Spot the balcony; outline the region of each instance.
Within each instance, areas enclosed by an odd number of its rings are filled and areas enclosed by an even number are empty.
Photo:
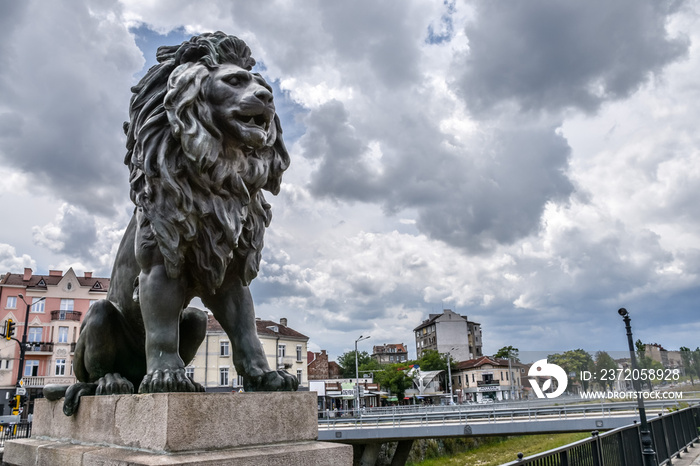
[[[26,351],[34,353],[52,353],[54,348],[54,342],[27,342]]]
[[[477,381],[477,385],[478,387],[485,386],[499,386],[500,384],[501,383],[497,380],[487,380],[485,381]]]
[[[78,322],[81,320],[82,312],[76,311],[72,311],[56,310],[51,312],[51,321],[74,321]]]
[[[49,384],[69,385],[76,383],[76,378],[73,376],[26,376],[22,378],[25,387],[42,387]]]
[[[302,361],[297,361],[296,357],[288,356],[278,356],[277,361],[277,368],[280,369],[288,369],[292,368],[295,362],[300,362]]]

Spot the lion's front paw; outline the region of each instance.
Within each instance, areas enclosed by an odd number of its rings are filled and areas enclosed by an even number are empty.
[[[244,378],[244,390],[248,392],[263,391],[296,391],[299,384],[297,378],[282,370],[275,371],[269,371],[260,376]]]
[[[184,369],[178,369],[174,370],[167,369],[163,370],[156,370],[146,375],[141,382],[139,389],[139,393],[153,393],[176,392],[203,392],[204,388],[199,384],[192,381],[185,373]]]
[[[97,380],[97,386],[95,394],[99,395],[130,394],[134,394],[134,387],[132,383],[117,373],[110,373],[112,374],[107,374],[103,377]]]

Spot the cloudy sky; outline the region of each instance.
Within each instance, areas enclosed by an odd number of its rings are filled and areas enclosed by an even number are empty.
[[[257,69],[272,83],[292,162],[278,197],[268,196],[275,216],[267,234],[261,275],[252,285],[258,316],[269,319],[289,318],[289,325],[309,336],[312,350],[327,349],[333,358],[352,348],[357,336],[372,335],[360,348],[370,351],[372,344],[405,342],[415,356],[412,329],[430,314],[448,307],[482,324],[485,354],[507,345],[529,350],[625,349],[624,325],[615,310],[623,306],[631,312],[635,337],[673,349],[700,346],[700,159],[698,123],[700,115],[700,7],[697,2],[650,0],[420,2],[416,1],[295,2],[286,0],[264,2],[107,0],[59,2],[0,2],[0,141],[0,272],[69,268],[108,276],[119,239],[131,214],[122,122],[126,120],[130,89],[154,61],[157,46],[178,44],[196,33],[221,30],[246,40],[258,62]]]

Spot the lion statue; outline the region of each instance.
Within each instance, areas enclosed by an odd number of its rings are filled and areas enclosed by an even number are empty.
[[[127,137],[125,163],[130,169],[130,196],[136,207],[117,252],[107,298],[94,303],[86,314],[75,350],[74,369],[78,382],[70,386],[51,386],[44,391],[49,400],[65,396],[63,412],[70,416],[76,411],[81,396],[115,394],[142,393],[203,391],[203,387],[186,376],[185,367],[194,357],[206,334],[207,313],[187,305],[193,297],[200,297],[230,338],[235,369],[243,378],[245,391],[297,390],[297,379],[283,370],[270,370],[256,331],[254,307],[248,286],[258,273],[264,232],[271,219],[271,210],[263,195],[264,189],[276,196],[289,161],[273,99],[272,89],[260,74],[251,71],[255,62],[247,45],[241,39],[218,32],[198,35],[178,46],[159,47],[155,64],[132,90],[130,121],[123,126]]]

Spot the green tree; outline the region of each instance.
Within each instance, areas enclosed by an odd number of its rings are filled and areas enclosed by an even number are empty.
[[[617,363],[614,360],[607,352],[601,351],[596,352],[594,369],[598,377],[597,382],[604,391],[607,388],[612,388],[614,380],[610,375],[611,375],[610,371],[615,371],[618,367]],[[604,375],[606,375],[605,380],[599,379]]]
[[[494,354],[493,358],[511,359],[516,362],[520,362],[519,357],[519,349],[509,345],[510,346],[505,346],[500,349]]]
[[[663,365],[659,362],[654,360],[650,357],[646,355],[646,346],[641,340],[637,340],[635,343],[638,369],[643,370],[654,370],[663,369]],[[653,388],[652,380],[649,379],[645,380],[640,380],[640,388],[643,388],[644,385],[648,386],[650,390]]]
[[[354,378],[356,374],[355,365],[355,351],[353,350],[345,353],[338,357],[337,362],[342,370],[342,378]],[[365,351],[358,352],[358,366],[364,366],[370,364],[371,356]]]
[[[447,356],[435,350],[426,350],[420,359],[416,361],[422,371],[436,371],[443,370],[447,372]],[[451,358],[451,367],[453,370],[456,366],[455,360]]]
[[[409,366],[405,364],[393,364],[384,367],[382,370],[374,373],[375,381],[385,390],[396,396],[400,400],[404,399],[406,389],[411,388],[413,383],[411,378],[406,375],[406,370]]]
[[[382,365],[377,361],[374,359],[370,357],[370,358],[369,362],[364,363],[360,365],[359,364],[359,369],[360,375],[363,373],[370,372],[374,372],[382,369]]]
[[[695,374],[693,360],[694,352],[687,347],[680,347],[680,354],[682,361],[683,367],[685,371],[685,374],[689,376],[692,385],[694,385],[694,378]]]
[[[700,378],[700,346],[693,351],[692,356],[692,366],[694,374],[699,378]]]
[[[566,353],[549,355],[547,359],[548,362],[556,364],[563,368],[571,380],[578,381],[582,386],[584,391],[587,391],[589,387],[589,381],[582,380],[581,375],[581,371],[590,371],[594,370],[594,362],[590,354],[582,349],[577,349],[564,352]],[[570,383],[568,387],[572,387]]]

